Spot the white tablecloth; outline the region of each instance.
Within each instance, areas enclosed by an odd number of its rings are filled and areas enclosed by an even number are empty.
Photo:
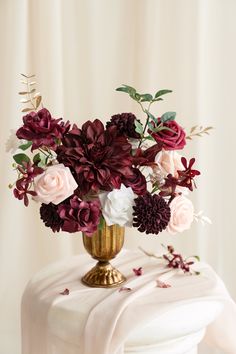
[[[204,264],[199,264],[201,275],[197,276],[192,276],[177,274],[169,278],[170,288],[158,288],[155,281],[167,271],[164,264],[139,252],[123,251],[112,263],[120,269],[126,276],[128,280],[124,286],[132,288],[132,290],[119,292],[118,288],[108,289],[89,288],[83,285],[80,280],[83,274],[91,268],[94,262],[89,255],[76,256],[50,265],[35,275],[26,288],[22,301],[22,354],[111,354],[132,353],[146,354],[150,353],[171,354],[196,353],[196,346],[205,334],[205,339],[210,345],[222,349],[225,353],[236,354],[236,305],[231,299],[222,282],[210,267]],[[143,267],[143,275],[139,277],[135,276],[132,269]],[[66,287],[70,290],[69,295],[59,295]],[[168,278],[171,274],[163,276]]]

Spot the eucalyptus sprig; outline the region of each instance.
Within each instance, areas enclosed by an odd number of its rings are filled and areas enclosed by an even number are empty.
[[[24,113],[33,111],[37,111],[37,110],[40,106],[42,102],[42,97],[40,93],[41,92],[36,92],[36,88],[34,88],[34,87],[36,83],[35,79],[35,75],[29,75],[21,74],[21,75],[24,79],[20,82],[25,85],[25,90],[18,93],[20,95],[25,97],[20,100],[21,103],[26,104],[27,104],[27,107],[22,109],[23,114]],[[31,78],[32,79],[34,80],[32,82]]]

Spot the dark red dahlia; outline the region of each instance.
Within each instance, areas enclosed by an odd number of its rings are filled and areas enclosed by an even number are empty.
[[[106,128],[113,126],[116,126],[118,131],[120,135],[125,135],[126,137],[139,139],[140,138],[140,134],[135,131],[135,120],[137,119],[135,115],[131,113],[124,113],[120,114],[117,114],[112,116],[110,121],[106,123]]]
[[[59,122],[63,119],[56,119],[52,118],[50,113],[45,107],[37,112],[31,112],[23,117],[23,126],[17,130],[16,134],[19,139],[23,139],[33,142],[31,150],[34,150],[42,146],[45,146],[53,150],[55,150],[57,146],[57,141],[62,139],[63,135],[68,131],[70,127],[69,123]]]
[[[165,127],[169,128],[168,129],[164,129],[160,131],[154,132],[150,131],[149,129],[149,134],[155,139],[157,143],[161,143],[163,148],[166,150],[182,150],[186,143],[185,137],[186,135],[183,129],[176,121],[172,120],[173,121],[168,121],[162,124],[164,128]],[[159,126],[155,127],[156,128]]]
[[[96,192],[100,190],[111,190],[115,188],[119,189],[122,180],[133,176],[132,167],[131,146],[125,136],[120,136],[115,126],[105,129],[102,122],[97,119],[93,122],[87,121],[80,130],[76,125],[66,134],[62,140],[62,145],[57,148],[57,158],[59,162],[70,168],[79,186],[77,193],[81,196],[86,195],[89,191]]]
[[[63,224],[63,220],[60,217],[57,210],[58,210],[58,206],[53,204],[54,203],[50,203],[48,204],[42,204],[40,208],[40,214],[41,218],[46,226],[51,228],[53,232],[59,232]]]
[[[91,236],[97,229],[98,225],[100,221],[101,209],[99,200],[87,201],[82,201],[76,196],[71,197],[66,203],[61,203],[58,207],[58,212],[60,217],[63,221],[62,230],[67,232],[72,233],[79,231],[84,232],[87,236]]]
[[[134,200],[136,205],[133,207],[134,211],[133,215],[134,217],[133,222],[133,226],[138,228],[139,232],[146,232],[146,234],[157,234],[163,231],[167,226],[171,215],[170,208],[162,197],[156,194],[152,195],[148,192],[145,196],[140,196]]]
[[[126,187],[131,187],[134,193],[138,195],[142,195],[146,193],[147,191],[147,184],[145,176],[142,174],[138,168],[133,168],[132,170],[133,174],[132,176],[124,180],[124,183]]]

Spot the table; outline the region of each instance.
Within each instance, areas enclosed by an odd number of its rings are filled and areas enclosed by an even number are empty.
[[[197,344],[204,338],[214,346],[223,349],[227,353],[236,353],[236,342],[234,333],[236,328],[236,306],[228,294],[222,282],[212,269],[207,264],[198,264],[202,274],[198,276],[191,276],[168,272],[164,263],[142,253],[124,250],[112,263],[128,278],[127,283],[123,285],[132,289],[119,291],[119,288],[106,289],[92,288],[87,287],[80,282],[81,276],[91,268],[94,262],[89,255],[80,255],[49,265],[34,276],[27,286],[22,299],[22,354],[120,354],[124,353],[135,354],[197,354]],[[171,288],[158,288],[156,282],[158,278],[169,282]],[[132,268],[143,267],[143,275],[139,277],[135,276]],[[69,296],[60,294],[66,288],[70,290]],[[223,326],[226,319],[227,327]]]

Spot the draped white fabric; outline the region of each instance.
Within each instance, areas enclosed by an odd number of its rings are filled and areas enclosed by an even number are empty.
[[[79,124],[88,119],[99,118],[105,121],[111,114],[132,111],[141,117],[141,111],[128,97],[114,90],[122,83],[129,84],[144,92],[154,91],[159,88],[169,88],[175,91],[156,107],[155,114],[170,110],[177,111],[179,122],[188,130],[195,124],[212,125],[216,128],[209,137],[197,138],[189,144],[187,156],[195,156],[202,175],[198,181],[198,189],[191,195],[197,211],[202,209],[213,220],[213,225],[204,227],[196,223],[190,231],[178,236],[169,237],[165,232],[159,237],[139,235],[133,230],[127,230],[126,247],[135,249],[139,244],[151,249],[158,249],[161,242],[174,244],[189,254],[199,254],[203,259],[211,264],[224,280],[232,296],[236,299],[236,288],[235,275],[233,271],[236,245],[235,231],[236,227],[234,206],[236,171],[234,160],[236,121],[234,112],[236,72],[235,68],[236,56],[235,40],[236,34],[236,2],[232,0],[88,0],[0,0],[0,120],[1,124],[0,135],[1,200],[0,219],[0,311],[1,315],[0,332],[0,354],[20,354],[20,299],[26,283],[35,272],[48,263],[83,251],[80,235],[53,235],[41,222],[38,215],[38,205],[32,203],[27,209],[18,201],[13,198],[7,186],[15,177],[11,169],[11,156],[6,154],[4,144],[10,130],[19,126],[21,122],[20,105],[17,93],[21,88],[19,72],[37,74],[38,87],[43,96],[44,105],[57,117],[61,116]]]

